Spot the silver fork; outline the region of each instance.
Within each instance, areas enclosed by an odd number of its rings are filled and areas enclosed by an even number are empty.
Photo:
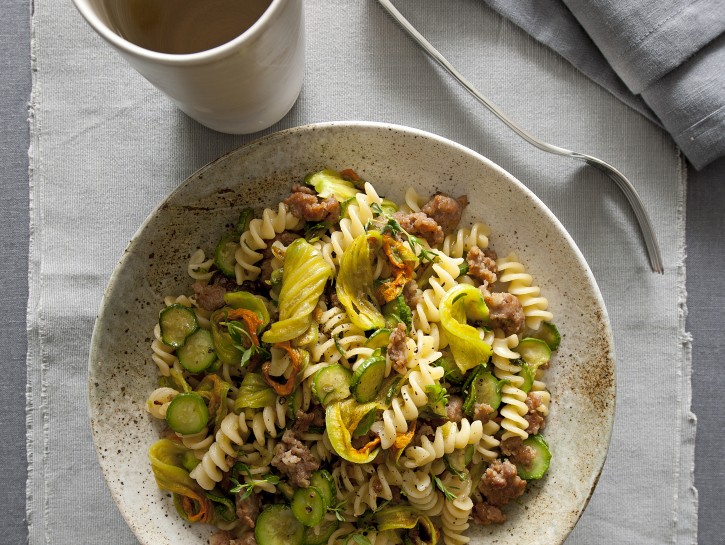
[[[639,196],[631,182],[617,169],[604,161],[592,156],[582,153],[573,151],[547,143],[535,137],[512,120],[494,104],[477,90],[472,83],[450,64],[440,52],[427,41],[393,5],[389,0],[377,0],[382,6],[420,46],[470,93],[506,125],[522,138],[540,150],[558,155],[571,157],[583,161],[608,175],[614,181],[624,194],[632,208],[639,225],[644,241],[652,270],[658,273],[664,272],[660,250],[653,228]]]

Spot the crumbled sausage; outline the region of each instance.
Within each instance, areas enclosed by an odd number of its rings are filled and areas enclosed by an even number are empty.
[[[406,283],[403,289],[403,295],[407,305],[412,308],[416,307],[421,300],[421,296],[419,293],[418,286],[415,280],[411,279],[408,283]]]
[[[276,445],[274,451],[274,456],[271,463],[275,467],[288,476],[291,483],[298,487],[308,487],[311,473],[319,468],[319,461],[316,460],[309,449],[302,443],[298,440],[293,431],[287,429],[283,434],[281,442]]]
[[[463,400],[460,396],[452,395],[448,397],[448,402],[446,406],[446,411],[448,420],[456,423],[460,423],[463,417]]]
[[[236,505],[236,513],[240,522],[250,528],[254,528],[256,519],[260,512],[261,505],[259,495],[253,494],[243,500],[240,494],[237,494],[235,503]]]
[[[491,328],[503,330],[505,335],[517,334],[523,331],[525,324],[525,315],[521,303],[515,295],[505,292],[497,292],[491,293],[483,286],[480,287],[483,294],[484,300],[489,310],[489,324]]]
[[[310,187],[306,185],[295,183],[292,185],[291,192],[293,193],[300,192],[298,193],[303,193],[311,195],[315,195],[316,194],[314,190]]]
[[[439,192],[427,203],[422,207],[421,211],[434,220],[442,229],[447,234],[456,229],[461,219],[464,208],[467,206],[468,202],[467,196],[463,195],[455,199]]]
[[[387,354],[389,357],[393,367],[398,373],[404,374],[407,369],[407,358],[408,350],[406,341],[407,339],[407,334],[406,325],[400,322],[395,329],[391,332],[387,349]]]
[[[295,185],[291,194],[284,202],[289,208],[291,213],[295,216],[305,221],[318,222],[327,222],[334,223],[339,220],[341,210],[340,203],[333,197],[329,197],[323,200],[318,199],[316,195],[309,192],[307,187]]]
[[[507,456],[510,462],[517,465],[529,466],[536,456],[535,450],[529,446],[523,444],[523,440],[519,437],[511,437],[501,442],[500,448],[502,453]]]
[[[474,403],[473,419],[478,420],[485,424],[489,421],[491,416],[494,412],[494,410],[489,404],[483,403]]]
[[[301,410],[297,410],[295,422],[292,429],[297,435],[307,432],[310,426],[321,427],[325,425],[325,415],[323,407],[319,405],[313,405],[311,412],[307,413]]]
[[[526,482],[518,477],[516,466],[507,460],[503,461],[495,460],[485,471],[478,486],[479,491],[485,496],[488,502],[492,505],[500,507],[521,496],[526,486]]]
[[[535,392],[531,392],[527,395],[526,404],[528,408],[528,413],[524,417],[529,424],[526,430],[528,434],[535,435],[544,427],[544,416],[538,410],[542,403],[542,401],[539,393]]]
[[[506,521],[506,516],[504,515],[499,507],[490,504],[484,501],[479,503],[474,504],[472,515],[474,523],[481,525],[501,524]]]
[[[445,237],[443,229],[437,224],[435,220],[431,218],[422,212],[409,213],[401,212],[396,212],[392,216],[400,225],[405,231],[412,235],[417,235],[422,237],[432,245],[437,245],[442,243]]]
[[[466,259],[469,268],[468,275],[481,281],[484,286],[489,286],[497,281],[496,253],[489,249],[481,250],[478,246],[474,246],[467,252]]]
[[[392,500],[391,500],[393,504],[397,504],[401,502],[401,491],[400,487],[391,485],[390,488],[392,496]]]
[[[224,296],[227,292],[224,286],[217,284],[204,284],[203,282],[197,281],[192,286],[195,293],[195,299],[200,308],[210,311],[214,311],[224,306],[225,305]]]
[[[259,281],[265,283],[270,280],[273,271],[272,266],[272,262],[274,258],[274,254],[272,249],[274,242],[279,242],[285,246],[289,246],[296,239],[300,238],[300,234],[292,231],[283,231],[275,236],[273,239],[269,240],[266,247],[262,252],[263,257],[258,266],[262,269],[259,275]]]

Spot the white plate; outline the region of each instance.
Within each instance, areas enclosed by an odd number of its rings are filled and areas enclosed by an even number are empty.
[[[152,331],[165,295],[191,292],[186,267],[190,253],[200,246],[208,251],[242,207],[274,206],[289,193],[291,183],[301,181],[306,174],[327,167],[337,169],[352,168],[386,196],[400,203],[409,185],[425,196],[439,190],[453,195],[466,194],[470,202],[462,223],[480,220],[492,227],[491,244],[501,257],[514,250],[547,298],[562,336],[561,346],[545,379],[554,398],[544,434],[554,454],[550,470],[544,480],[529,487],[520,504],[512,503],[505,510],[510,520],[500,526],[470,528],[475,543],[549,545],[561,543],[577,522],[593,491],[608,449],[615,406],[615,370],[611,332],[601,294],[583,257],[562,225],[537,197],[504,170],[473,151],[438,136],[413,129],[377,123],[341,122],[305,126],[270,135],[216,160],[192,175],[149,216],[128,246],[109,283],[93,335],[89,371],[89,391],[91,426],[104,476],[123,516],[142,544],[206,544],[210,527],[186,524],[176,515],[169,495],[157,489],[145,451],[158,437],[159,427],[144,410],[145,399],[156,385],[157,373],[151,358]]]

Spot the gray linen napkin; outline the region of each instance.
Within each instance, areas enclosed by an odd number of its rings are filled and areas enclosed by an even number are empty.
[[[693,165],[699,169],[725,154],[725,7],[725,0],[630,0],[522,0],[515,2],[504,0],[484,0],[487,4],[563,56],[584,73],[628,104],[665,128]]]

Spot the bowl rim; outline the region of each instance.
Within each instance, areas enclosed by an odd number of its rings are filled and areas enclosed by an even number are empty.
[[[445,137],[420,129],[393,123],[368,121],[328,121],[301,125],[267,134],[235,148],[212,160],[190,174],[155,206],[138,228],[126,246],[121,257],[117,262],[105,288],[97,313],[90,344],[88,367],[87,395],[89,423],[98,461],[107,487],[126,524],[133,530],[134,526],[128,512],[122,508],[120,493],[109,485],[107,464],[103,462],[100,445],[96,440],[96,432],[93,425],[94,415],[94,362],[99,343],[100,325],[108,292],[116,282],[132,249],[147,226],[168,201],[172,199],[208,169],[245,149],[266,144],[299,133],[339,129],[387,130],[432,140],[462,152],[490,168],[523,191],[543,213],[557,231],[567,242],[583,272],[594,297],[601,311],[601,322],[611,364],[612,379],[610,388],[612,396],[611,408],[602,435],[605,447],[595,459],[591,473],[593,479],[587,495],[578,506],[578,512],[568,528],[561,535],[563,543],[573,530],[587,507],[598,484],[610,449],[617,404],[617,369],[615,347],[607,309],[597,282],[585,258],[569,233],[545,203],[518,179],[502,167],[476,151]]]

